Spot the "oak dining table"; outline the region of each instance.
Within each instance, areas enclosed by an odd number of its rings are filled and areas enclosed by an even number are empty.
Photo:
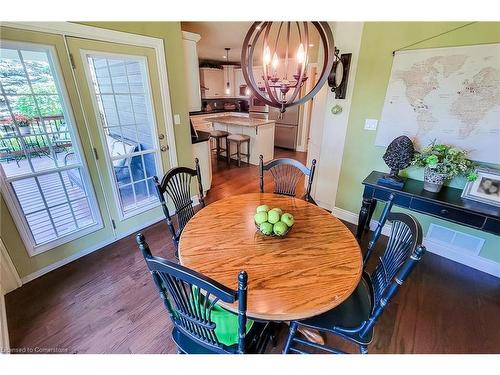
[[[205,275],[231,288],[237,289],[237,274],[244,269],[248,275],[248,293],[247,316],[254,319],[278,322],[303,319],[323,313],[337,306],[350,296],[360,281],[362,270],[362,256],[360,248],[353,234],[338,218],[321,208],[298,198],[266,193],[253,193],[231,196],[213,203],[198,211],[185,227],[179,241],[179,259],[181,264]],[[265,204],[272,208],[277,207],[294,216],[295,223],[285,237],[270,237],[262,235],[255,226],[254,217],[256,207]],[[226,304],[218,301],[224,308],[237,313],[237,304]]]

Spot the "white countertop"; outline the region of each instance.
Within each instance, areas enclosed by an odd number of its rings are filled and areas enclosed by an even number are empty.
[[[229,115],[229,116],[212,117],[206,120],[214,123],[218,123],[230,125],[243,126],[252,127],[256,127],[276,122],[273,120],[269,120],[257,118],[244,117],[234,116]]]

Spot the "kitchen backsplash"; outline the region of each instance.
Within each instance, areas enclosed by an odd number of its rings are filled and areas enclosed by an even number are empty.
[[[224,109],[224,105],[230,104],[234,104],[236,108],[235,107],[235,111],[248,112],[248,100],[235,98],[225,98],[223,99],[202,99],[202,110],[206,112],[208,105],[211,110],[217,110]]]

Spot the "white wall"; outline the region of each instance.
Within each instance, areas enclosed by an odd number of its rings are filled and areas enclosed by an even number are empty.
[[[342,161],[343,150],[352,98],[363,27],[363,22],[333,22],[329,24],[333,31],[335,46],[343,53],[352,53],[347,90],[345,99],[336,99],[326,83],[314,99],[311,117],[311,125],[307,165],[311,165],[311,160],[315,158],[317,162],[316,176],[312,194],[317,203],[322,207],[332,210],[335,206],[336,197]],[[332,115],[331,108],[338,103],[343,109],[340,114]],[[322,58],[322,51],[319,52],[318,61]]]

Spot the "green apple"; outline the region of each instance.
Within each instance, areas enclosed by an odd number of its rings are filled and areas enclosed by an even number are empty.
[[[269,206],[265,205],[261,205],[257,207],[256,210],[257,213],[262,212],[268,212],[270,210]]]
[[[261,223],[259,228],[261,232],[265,235],[271,235],[273,232],[273,226],[272,224],[268,222]]]
[[[274,224],[280,221],[280,216],[279,212],[275,210],[272,210],[267,213],[267,218],[269,222],[269,223]]]
[[[282,236],[286,233],[288,229],[287,225],[283,222],[281,221],[279,221],[273,225],[273,231],[276,235],[281,236]]]
[[[256,223],[259,225],[267,221],[268,221],[268,213],[266,212],[259,212],[254,215],[255,224]]]
[[[281,219],[280,220],[285,223],[288,227],[290,227],[294,225],[294,216],[289,213],[284,213],[281,217]]]
[[[277,211],[279,214],[280,215],[284,214],[283,213],[283,211],[279,208],[274,208],[270,211]]]

